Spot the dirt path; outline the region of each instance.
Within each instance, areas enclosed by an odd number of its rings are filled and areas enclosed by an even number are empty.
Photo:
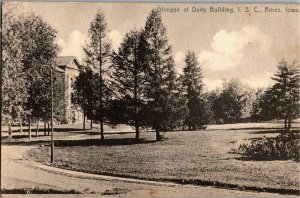
[[[22,153],[31,148],[33,148],[28,146],[2,146],[1,157],[2,157],[1,178],[1,189],[20,189],[29,188],[50,189],[66,191],[75,190],[85,194],[73,195],[40,195],[12,195],[6,194],[1,196],[4,197],[66,197],[99,197],[103,194],[103,197],[172,197],[270,197],[281,196],[277,194],[264,193],[248,192],[211,188],[213,187],[204,187],[189,185],[181,185],[169,183],[155,182],[151,182],[140,180],[136,180],[113,177],[100,176],[72,171],[68,171],[45,166],[38,163],[25,160],[22,157]]]

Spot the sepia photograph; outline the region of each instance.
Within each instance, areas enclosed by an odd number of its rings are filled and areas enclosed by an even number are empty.
[[[7,1],[2,2],[1,25],[1,187],[0,198],[29,197],[89,197],[172,198],[229,197],[300,197],[300,88],[300,4],[210,3],[76,2]]]

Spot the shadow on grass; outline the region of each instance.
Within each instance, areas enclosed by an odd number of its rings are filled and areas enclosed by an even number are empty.
[[[72,140],[55,140],[55,147],[62,147],[81,146],[112,146],[125,145],[144,144],[148,144],[157,142],[156,140],[152,140],[142,139],[137,140],[134,138],[125,138],[121,139],[103,139],[105,140],[97,139],[92,139]],[[3,145],[17,145],[24,146],[43,145],[50,146],[50,141],[48,140],[38,140],[34,141],[19,141],[9,142],[9,141],[0,143]],[[162,141],[166,140],[164,139],[165,140],[160,140]]]
[[[91,129],[87,129],[83,130],[85,129],[71,128],[54,128],[54,132],[72,132],[81,133],[85,133],[85,131],[89,131]]]
[[[121,132],[115,131],[113,132],[107,132],[103,135],[120,135],[131,134],[135,134],[135,132],[125,132],[119,131]],[[98,132],[84,132],[84,134],[91,135],[99,135],[102,133]]]
[[[283,128],[273,127],[275,128],[265,127],[247,127],[243,128],[236,128],[222,129],[220,130],[279,130]]]
[[[1,139],[2,143],[14,143],[14,141],[26,142],[30,140],[27,135],[23,134],[25,135],[14,135],[12,141],[10,141],[8,136],[2,136]],[[114,132],[110,133],[103,134],[106,135],[122,135],[131,134],[135,134],[135,132]],[[95,135],[99,135],[102,133],[98,132],[83,132],[79,134],[84,134],[92,136]],[[32,136],[33,140],[32,142],[37,142],[40,140],[35,140],[36,137],[35,132]],[[51,137],[51,135],[44,135],[44,132],[43,134],[39,134],[38,137]],[[55,132],[56,134],[56,131]]]
[[[250,134],[270,134],[281,133],[285,131],[281,129],[279,130],[265,131],[259,131],[251,132],[247,132]],[[296,130],[290,130],[291,133],[300,133],[300,130],[298,129],[294,129]]]
[[[148,144],[157,142],[154,140],[141,139],[137,140],[134,138],[125,138],[121,139],[106,139],[102,140],[96,139],[78,140],[61,140],[55,141],[55,146],[57,147],[83,146],[112,146],[125,145],[144,144]]]
[[[278,158],[277,156],[271,157],[273,156],[259,157],[244,156],[240,156],[240,157],[231,158],[233,159],[241,161],[283,161],[292,160],[296,162],[300,162],[300,158],[296,159],[298,158],[291,159],[287,158]]]

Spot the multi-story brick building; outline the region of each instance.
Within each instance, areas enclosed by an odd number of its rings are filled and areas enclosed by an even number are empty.
[[[76,77],[79,75],[80,69],[80,64],[78,60],[77,60],[75,56],[62,56],[57,58],[56,63],[57,66],[64,71],[65,81],[65,91],[66,105],[65,109],[66,115],[66,119],[68,123],[71,123],[75,121],[82,120],[83,118],[83,114],[80,109],[76,108],[72,105],[72,100],[71,100],[73,92],[73,88],[72,86],[75,81]]]

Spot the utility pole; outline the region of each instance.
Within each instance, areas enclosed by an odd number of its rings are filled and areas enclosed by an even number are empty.
[[[44,67],[46,67],[50,69],[50,84],[51,100],[51,163],[55,162],[54,161],[54,137],[53,120],[54,110],[53,106],[54,108],[53,99],[53,70],[54,68],[48,65],[44,65]],[[49,125],[48,126],[49,128]]]
[[[51,163],[55,162],[54,161],[54,139],[53,124],[53,68],[50,67],[50,77],[51,93]]]

